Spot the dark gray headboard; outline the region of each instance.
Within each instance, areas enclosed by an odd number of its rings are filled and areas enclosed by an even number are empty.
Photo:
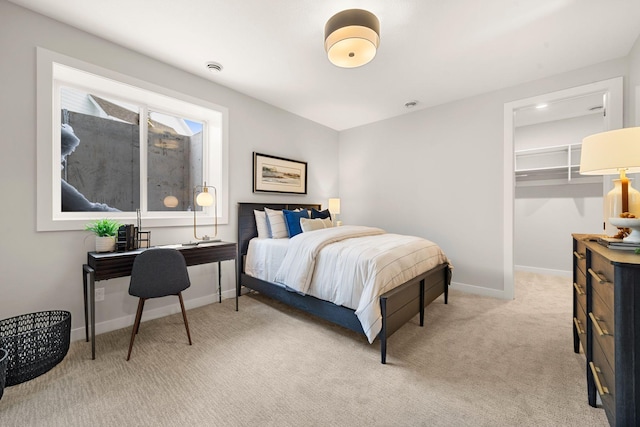
[[[238,259],[239,265],[243,265],[243,257],[247,251],[249,242],[252,238],[257,237],[257,230],[255,221],[254,210],[263,210],[265,207],[276,210],[283,210],[281,209],[293,210],[299,208],[306,209],[310,209],[314,208],[320,210],[322,205],[318,204],[288,203],[238,203]]]

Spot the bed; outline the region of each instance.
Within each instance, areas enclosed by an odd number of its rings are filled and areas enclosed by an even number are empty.
[[[302,293],[283,285],[247,274],[245,264],[250,243],[258,234],[254,210],[262,211],[266,208],[274,210],[314,209],[320,210],[322,206],[315,204],[243,203],[238,203],[238,269],[237,292],[240,297],[242,286],[251,289],[276,300],[366,336],[372,343],[371,330],[366,332],[361,321],[356,314],[356,309],[321,299],[309,294]],[[379,295],[375,295],[381,317],[379,332],[375,332],[375,340],[380,340],[381,363],[386,364],[387,339],[396,331],[415,316],[419,314],[419,325],[424,326],[424,308],[443,294],[444,304],[448,304],[448,288],[451,278],[451,267],[446,260],[437,264],[428,270],[409,278],[398,286]],[[343,233],[339,230],[329,230],[335,233]]]

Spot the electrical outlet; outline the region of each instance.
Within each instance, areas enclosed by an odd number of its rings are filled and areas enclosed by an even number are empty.
[[[103,301],[104,299],[105,294],[104,293],[104,288],[96,288],[95,291],[95,301]]]

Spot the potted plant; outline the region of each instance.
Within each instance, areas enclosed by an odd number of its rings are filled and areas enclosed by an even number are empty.
[[[115,250],[116,242],[116,237],[118,230],[121,225],[118,221],[106,218],[93,221],[85,226],[85,230],[93,232],[96,237],[96,252],[112,252]]]

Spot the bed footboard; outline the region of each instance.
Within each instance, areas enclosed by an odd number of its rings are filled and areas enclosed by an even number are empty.
[[[420,327],[424,325],[424,308],[432,302],[439,296],[444,294],[446,305],[448,301],[448,288],[450,281],[451,273],[448,265],[443,264],[382,295],[380,299],[382,318],[382,328],[379,334],[381,355],[381,363],[386,364],[386,356],[387,338],[417,314],[419,314]]]

